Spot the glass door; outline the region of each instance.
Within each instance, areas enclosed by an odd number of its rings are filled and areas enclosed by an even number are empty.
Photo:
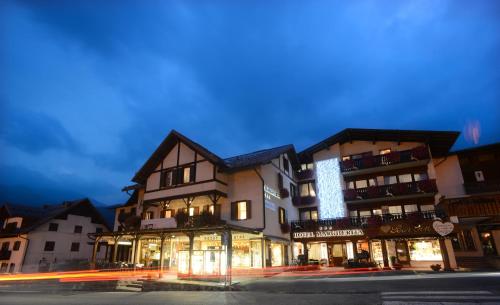
[[[408,246],[406,241],[397,241],[396,244],[396,248],[397,258],[400,264],[409,264],[410,258],[409,260],[409,255]]]

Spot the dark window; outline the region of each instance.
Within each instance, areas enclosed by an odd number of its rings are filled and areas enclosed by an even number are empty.
[[[296,197],[297,195],[297,190],[296,186],[292,183],[290,183],[290,196],[292,197]]]
[[[173,171],[171,170],[167,171],[163,171],[161,172],[160,181],[160,187],[168,187],[173,185],[173,181],[172,179],[173,175]]]
[[[21,248],[20,247],[21,242],[19,241],[15,241],[13,247],[13,251],[17,251]]]
[[[96,228],[96,233],[102,233],[103,232],[103,228],[98,228],[100,227]]]
[[[82,226],[78,225],[77,224],[74,228],[74,233],[82,233],[82,228],[83,230]]]
[[[279,207],[279,223],[281,224],[285,224],[287,221],[287,217],[286,213],[287,214],[285,209],[281,207]]]
[[[132,215],[136,215],[136,208],[135,207],[131,209],[130,214]]]
[[[7,272],[8,264],[9,263],[2,263],[0,266],[0,273],[4,273]]]
[[[1,251],[8,251],[9,249],[10,243],[8,242],[3,242],[1,247]]]
[[[238,201],[236,202],[232,202],[231,205],[231,219],[234,220],[243,220],[250,219],[251,217],[251,201]]]
[[[5,231],[8,232],[14,232],[17,228],[17,222],[10,222],[12,223],[7,223],[5,226]]]
[[[79,250],[80,243],[76,242],[73,242],[71,245],[71,252],[78,252]]]
[[[45,242],[44,251],[53,251],[55,247],[55,242],[53,241],[47,241]]]
[[[56,223],[49,223],[49,229],[47,230],[52,231],[57,231],[58,229],[58,224]]]
[[[283,158],[283,165],[285,172],[287,172],[288,174],[289,170],[289,162],[285,157],[284,155]]]

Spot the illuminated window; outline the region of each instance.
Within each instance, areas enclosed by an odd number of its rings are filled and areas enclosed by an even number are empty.
[[[405,213],[411,213],[418,212],[418,208],[416,204],[412,204],[408,205],[404,205],[404,209]]]
[[[395,176],[384,176],[384,185],[396,184],[397,182],[397,177]]]
[[[368,182],[369,186],[377,186],[377,183],[375,178],[371,178],[367,180],[369,181]]]
[[[144,214],[144,219],[146,220],[153,219],[154,217],[154,213],[153,211],[149,211]]]
[[[215,210],[214,205],[209,205],[208,208],[209,213],[213,215],[215,214]]]
[[[238,220],[242,220],[247,219],[247,205],[245,201],[242,201],[237,203],[237,218]]]
[[[373,209],[373,214],[376,215],[382,215],[382,210],[380,209]]]
[[[346,183],[347,189],[354,189],[354,181],[350,181]]]
[[[433,211],[435,210],[435,206],[432,204],[428,204],[430,205],[420,205],[420,210],[423,212],[429,211]]]
[[[318,218],[318,213],[316,208],[300,208],[299,211],[299,216],[300,220],[317,220]]]
[[[279,210],[279,223],[281,224],[285,224],[287,222],[286,211],[285,209],[280,207]]]
[[[359,211],[360,218],[361,217],[367,217],[371,216],[371,211],[367,210],[369,211],[363,210],[365,211]]]
[[[388,209],[389,213],[392,214],[400,214],[402,213],[402,209],[401,206],[389,206]]]
[[[414,176],[414,180],[417,181],[428,180],[428,176],[425,172],[423,173],[415,173]]]
[[[358,217],[358,211],[356,210],[352,210],[350,211],[349,212],[349,216],[352,217]]]
[[[383,155],[391,153],[391,149],[383,149],[378,152],[380,153],[378,154]]]
[[[231,219],[236,220],[243,220],[250,219],[251,217],[251,201],[239,201],[237,202],[232,202],[231,205]]]
[[[190,182],[191,172],[191,168],[189,167],[187,167],[183,169],[183,183],[188,183]]]
[[[315,186],[313,182],[311,182],[307,183],[299,184],[300,192],[300,196],[303,197],[309,196],[314,197],[316,196]]]
[[[412,182],[412,175],[410,174],[401,174],[403,175],[399,175],[399,182],[401,183],[405,183]]]
[[[189,212],[187,208],[184,208],[183,210],[186,214],[187,212],[189,216],[194,216],[200,214],[198,213],[199,211],[199,207],[190,207],[189,210]]]
[[[165,210],[163,210],[161,215],[163,219],[164,218],[169,218],[173,217],[173,210],[169,209]]]
[[[347,161],[351,159],[351,157],[349,156],[343,156],[342,159],[342,161]]]
[[[305,164],[301,164],[301,170],[312,170],[313,168],[313,163],[303,163]]]
[[[356,183],[356,188],[358,189],[362,188],[366,188],[368,186],[367,181],[368,180],[357,180]]]
[[[314,220],[318,220],[318,214],[317,210],[312,210],[311,213],[311,219]]]

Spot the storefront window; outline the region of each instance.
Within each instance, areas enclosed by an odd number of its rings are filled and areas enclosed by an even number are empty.
[[[383,262],[383,256],[382,247],[382,243],[379,241],[372,241],[372,259],[378,262]]]
[[[271,264],[273,266],[282,266],[283,264],[283,245],[280,243],[271,243],[271,253],[272,251]]]
[[[406,213],[413,213],[418,212],[418,208],[416,204],[412,204],[408,205],[404,205],[405,214]]]
[[[389,213],[392,214],[400,214],[402,213],[402,209],[401,206],[389,206],[388,209]]]
[[[408,241],[409,245],[410,253],[411,260],[418,261],[438,261],[442,260],[440,248],[438,240],[424,240],[420,241]]]

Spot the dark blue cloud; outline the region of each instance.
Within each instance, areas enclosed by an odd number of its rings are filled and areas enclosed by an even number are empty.
[[[354,1],[344,2],[262,1],[252,2],[230,1],[205,2],[193,1],[23,1],[10,4],[6,50],[11,81],[6,91],[10,109],[7,114],[15,116],[39,98],[44,101],[43,114],[58,121],[66,131],[43,141],[31,143],[33,124],[20,133],[30,135],[25,138],[8,136],[8,142],[27,152],[32,147],[41,151],[44,143],[89,161],[96,166],[95,175],[120,175],[112,181],[117,185],[128,183],[123,177],[131,177],[172,127],[183,132],[224,157],[268,146],[295,143],[299,150],[347,127],[463,130],[468,121],[479,121],[482,131],[480,145],[500,140],[500,56],[500,8],[497,1],[423,1]],[[20,85],[35,86],[36,97],[19,93]],[[461,137],[456,148],[470,145]],[[63,104],[59,100],[74,104],[73,108]],[[36,47],[38,53],[26,52]]]

